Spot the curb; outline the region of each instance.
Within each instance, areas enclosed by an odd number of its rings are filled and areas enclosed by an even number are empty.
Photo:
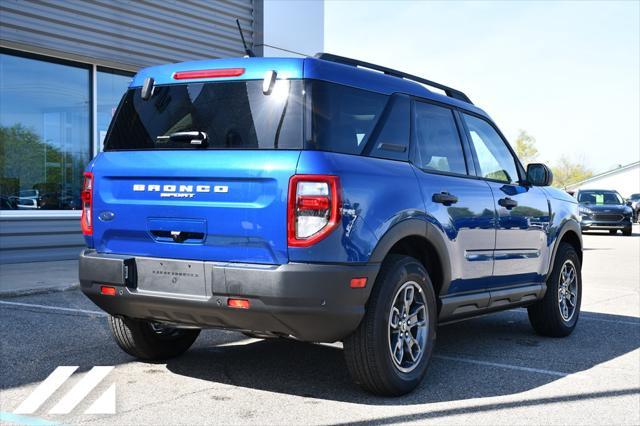
[[[8,290],[0,290],[0,298],[11,298],[30,295],[43,294],[68,291],[74,290],[79,288],[79,283],[71,283],[73,284],[60,285],[56,286],[33,288],[22,289]]]

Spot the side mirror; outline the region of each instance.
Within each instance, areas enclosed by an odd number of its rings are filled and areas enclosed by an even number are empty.
[[[632,205],[633,205],[631,200],[626,200],[625,204],[630,207],[632,207]]]
[[[532,163],[527,165],[527,180],[531,185],[536,186],[548,186],[552,184],[553,180],[553,174],[549,167],[544,164],[540,163]]]

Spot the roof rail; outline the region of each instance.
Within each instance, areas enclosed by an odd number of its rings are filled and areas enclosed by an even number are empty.
[[[385,74],[413,81],[444,91],[447,96],[471,104],[473,104],[467,95],[456,89],[413,75],[396,70],[355,59],[349,58],[327,53],[320,52],[315,55],[315,58],[351,66],[367,68],[381,72]]]

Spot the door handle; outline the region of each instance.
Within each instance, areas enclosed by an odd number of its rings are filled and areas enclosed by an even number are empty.
[[[440,203],[446,206],[449,206],[458,202],[458,198],[455,196],[447,192],[442,192],[438,193],[434,193],[432,197],[432,201],[436,203]]]
[[[498,204],[503,207],[504,207],[509,210],[517,206],[518,205],[517,201],[512,199],[508,197],[506,197],[498,200]]]

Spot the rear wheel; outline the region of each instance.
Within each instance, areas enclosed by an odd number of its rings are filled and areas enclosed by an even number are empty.
[[[434,343],[437,314],[435,294],[427,272],[422,264],[412,257],[390,254],[383,264],[369,300],[364,318],[356,331],[344,341],[344,352],[348,368],[355,382],[368,391],[378,395],[393,396],[403,395],[413,390],[423,379],[430,359]]]
[[[547,289],[543,299],[528,307],[528,312],[530,323],[538,334],[554,337],[565,337],[572,333],[577,323],[580,311],[582,288],[580,260],[576,251],[570,244],[562,242],[559,247],[557,252],[553,270],[547,281]]]
[[[145,320],[109,316],[108,321],[113,335],[120,348],[130,355],[143,360],[161,360],[179,356],[190,348],[200,333],[199,329],[180,329]]]

